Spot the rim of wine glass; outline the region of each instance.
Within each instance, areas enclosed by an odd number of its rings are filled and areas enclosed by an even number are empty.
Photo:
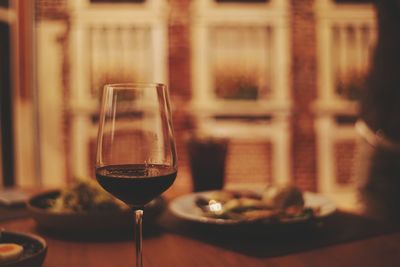
[[[126,89],[138,87],[166,87],[166,84],[162,83],[150,83],[142,82],[138,82],[136,83],[118,83],[106,84],[105,83],[104,88],[125,89]]]

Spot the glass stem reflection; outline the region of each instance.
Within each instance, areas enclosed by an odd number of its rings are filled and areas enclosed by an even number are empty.
[[[142,267],[142,224],[143,210],[139,209],[138,209],[134,211],[135,213],[135,235],[136,253],[136,267]]]

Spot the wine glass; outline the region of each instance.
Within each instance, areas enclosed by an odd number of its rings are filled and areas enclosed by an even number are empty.
[[[111,84],[104,87],[101,104],[96,157],[96,178],[100,185],[107,191],[127,204],[135,214],[136,267],[142,267],[142,219],[144,206],[152,200],[160,195],[172,185],[177,175],[177,165],[175,145],[172,126],[168,91],[166,86],[162,84],[146,84]]]

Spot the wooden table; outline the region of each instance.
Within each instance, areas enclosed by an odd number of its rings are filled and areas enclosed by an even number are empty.
[[[144,257],[143,262],[145,267],[166,267],[170,266],[179,267],[208,267],[217,266],[221,267],[312,266],[400,266],[400,232],[387,229],[383,225],[344,213],[329,221],[318,225],[316,229],[301,230],[294,233],[286,232],[284,239],[255,229],[250,234],[237,232],[233,229],[226,235],[223,229],[212,229],[199,225],[189,224],[178,219],[167,212],[160,218],[160,227],[151,227],[147,229],[147,235],[144,240]],[[74,238],[61,238],[39,231],[34,221],[28,218],[0,221],[0,227],[11,230],[40,234],[48,242],[48,252],[43,267],[91,267],[134,266],[135,254],[133,239],[99,240],[74,240]]]

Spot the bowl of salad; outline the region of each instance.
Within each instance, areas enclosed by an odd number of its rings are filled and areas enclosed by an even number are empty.
[[[42,192],[30,198],[27,204],[27,209],[39,227],[47,230],[68,231],[87,231],[91,232],[96,231],[124,230],[133,228],[134,222],[134,217],[132,211],[122,202],[112,196],[102,189],[94,180],[88,179],[82,179],[63,189],[53,190]],[[150,222],[154,221],[164,209],[166,205],[164,197],[160,197],[150,202],[145,208],[143,220]]]

